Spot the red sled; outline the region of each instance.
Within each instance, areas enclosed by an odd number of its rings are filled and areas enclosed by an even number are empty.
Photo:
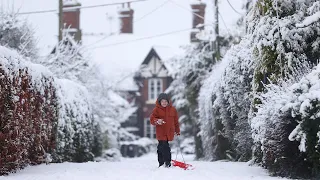
[[[186,163],[174,160],[172,160],[172,165],[176,167],[179,167],[185,170],[192,170],[195,168],[190,164],[186,164]]]

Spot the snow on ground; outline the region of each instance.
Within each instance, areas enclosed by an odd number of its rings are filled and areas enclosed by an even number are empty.
[[[185,156],[185,160],[196,167],[196,169],[187,171],[174,167],[169,169],[165,168],[157,168],[157,159],[156,154],[149,154],[142,157],[133,159],[127,159],[123,158],[120,162],[93,162],[76,164],[72,163],[55,164],[34,166],[25,168],[19,172],[6,177],[0,177],[0,180],[44,180],[42,179],[51,180],[86,180],[90,179],[95,180],[140,180],[144,179],[153,180],[175,180],[179,179],[184,180],[246,180],[252,179],[257,180],[282,179],[280,178],[268,176],[265,170],[255,166],[248,166],[247,163],[221,162],[207,162],[193,161],[193,156]],[[175,153],[171,156],[175,159]]]

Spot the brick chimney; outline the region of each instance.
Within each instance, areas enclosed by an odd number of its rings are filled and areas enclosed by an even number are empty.
[[[63,22],[65,30],[72,36],[74,36],[74,39],[79,42],[80,42],[82,38],[82,32],[80,28],[80,10],[81,4],[75,0],[64,0],[63,3]]]
[[[133,18],[134,10],[130,8],[130,3],[126,3],[128,4],[122,4],[122,9],[121,7],[119,11],[120,25],[121,30],[120,28],[121,33],[133,33]]]
[[[196,37],[196,35],[199,31],[204,29],[204,26],[197,27],[200,25],[203,25],[204,23],[204,18],[201,17],[205,17],[205,12],[206,4],[200,0],[196,0],[191,4],[191,8],[193,12],[192,27],[193,29],[190,35],[190,41],[193,42],[199,42],[199,41]]]

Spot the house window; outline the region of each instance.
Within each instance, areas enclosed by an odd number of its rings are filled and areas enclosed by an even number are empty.
[[[151,100],[156,100],[159,94],[163,91],[162,84],[162,79],[157,78],[153,78],[148,80],[148,99]]]
[[[144,137],[148,137],[152,139],[155,139],[156,137],[155,126],[151,125],[150,122],[149,118],[145,118],[144,121]]]

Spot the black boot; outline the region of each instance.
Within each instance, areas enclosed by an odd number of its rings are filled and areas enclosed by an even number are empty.
[[[159,141],[157,152],[158,153],[158,157],[159,167],[163,165],[165,162],[165,167],[171,167],[171,149],[169,145],[168,141]]]
[[[164,144],[164,153],[163,153],[164,155],[165,167],[171,167],[171,149],[167,140]]]
[[[159,141],[159,143],[157,147],[158,160],[159,166],[160,168],[163,164],[164,165],[163,149],[163,142],[161,141]]]
[[[163,163],[159,163],[159,167],[163,166],[165,164]]]

